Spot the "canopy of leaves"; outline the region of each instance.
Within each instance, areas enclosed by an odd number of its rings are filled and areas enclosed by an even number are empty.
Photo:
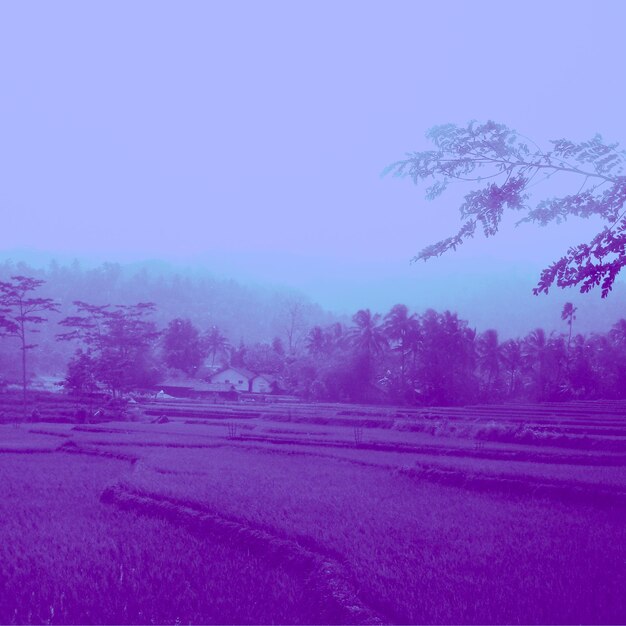
[[[31,293],[39,288],[45,281],[21,275],[19,276],[12,276],[10,282],[0,281],[0,335],[11,335],[20,338],[22,342],[22,349],[29,349],[35,347],[34,345],[26,345],[26,329],[29,325],[45,323],[48,319],[40,314],[44,312],[57,311],[57,304],[50,298],[33,297]]]
[[[626,263],[626,177],[623,173],[624,151],[618,151],[618,145],[605,143],[599,135],[585,142],[575,143],[567,139],[553,140],[549,149],[543,150],[505,125],[489,121],[485,124],[471,123],[464,128],[451,124],[435,127],[426,134],[436,148],[428,151],[409,153],[406,159],[391,164],[383,173],[410,179],[416,184],[426,181],[426,198],[434,199],[443,193],[452,182],[469,180],[474,188],[465,195],[460,208],[462,226],[456,234],[422,250],[413,260],[425,260],[455,249],[480,228],[487,237],[497,233],[505,210],[520,212],[520,222],[532,222],[544,225],[553,222],[559,223],[571,216],[586,218],[597,216],[605,222],[605,227],[589,241],[572,247],[558,260],[543,271],[534,294],[545,293],[555,284],[560,287],[578,286],[583,294],[600,285],[603,298],[607,296],[620,270]],[[558,197],[541,199],[538,203],[531,203],[529,190],[539,182],[557,175],[575,183],[571,193]]]
[[[166,364],[170,367],[176,368],[189,374],[192,374],[201,366],[205,356],[205,350],[203,349],[198,329],[187,319],[176,318],[169,323],[163,337],[163,351]]]
[[[89,361],[94,367],[94,375],[97,380],[105,385],[114,393],[140,387],[150,386],[155,373],[151,361],[149,350],[152,344],[160,335],[154,322],[144,318],[154,312],[155,306],[151,303],[139,303],[135,305],[118,305],[114,307],[107,305],[94,305],[76,300],[75,304],[80,315],[71,316],[61,320],[60,325],[72,329],[58,336],[58,340],[78,340],[86,347]]]

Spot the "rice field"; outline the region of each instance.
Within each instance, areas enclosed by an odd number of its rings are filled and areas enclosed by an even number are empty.
[[[149,402],[124,421],[79,424],[56,421],[0,426],[0,623],[625,623],[626,611],[626,404],[617,402],[415,409],[336,405],[211,405],[190,401]]]

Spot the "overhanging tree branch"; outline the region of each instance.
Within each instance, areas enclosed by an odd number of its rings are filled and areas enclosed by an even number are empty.
[[[587,142],[575,143],[566,139],[551,140],[552,148],[544,151],[536,145],[531,150],[523,136],[503,125],[491,121],[484,124],[470,123],[465,128],[450,124],[432,128],[426,135],[435,144],[436,150],[409,153],[406,159],[391,164],[382,174],[410,179],[416,184],[427,181],[426,198],[433,199],[444,193],[452,181],[459,180],[476,183],[478,188],[467,193],[460,207],[464,224],[456,235],[424,248],[412,261],[427,260],[457,247],[475,234],[476,227],[480,225],[486,237],[497,234],[505,209],[525,214],[518,222],[532,222],[545,225],[553,221],[559,223],[571,216],[587,218],[594,216],[606,221],[608,225],[588,243],[570,248],[562,258],[543,272],[534,293],[546,293],[555,282],[560,287],[578,286],[582,293],[600,285],[603,298],[608,295],[619,272],[626,263],[626,222],[623,211],[626,201],[626,177],[624,173],[624,153],[617,150],[618,144],[606,144],[598,134]],[[534,207],[530,203],[530,183],[541,172],[546,174],[539,182],[559,173],[581,178],[573,193],[559,197],[542,199]],[[599,181],[596,185],[584,190],[590,180]]]

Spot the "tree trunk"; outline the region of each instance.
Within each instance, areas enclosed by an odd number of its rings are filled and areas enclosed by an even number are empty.
[[[25,331],[23,319],[20,323],[21,331],[20,337],[22,346],[22,392],[23,390],[22,399],[22,413],[23,421],[26,422],[27,404],[27,392],[26,369],[26,350]]]

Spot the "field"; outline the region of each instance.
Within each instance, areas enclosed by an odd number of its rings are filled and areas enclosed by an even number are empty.
[[[138,405],[121,421],[75,424],[68,403],[41,397],[41,423],[0,425],[0,622],[11,623],[189,623],[626,623],[626,403],[605,402],[415,409],[293,403],[211,404],[194,401],[158,401]]]

